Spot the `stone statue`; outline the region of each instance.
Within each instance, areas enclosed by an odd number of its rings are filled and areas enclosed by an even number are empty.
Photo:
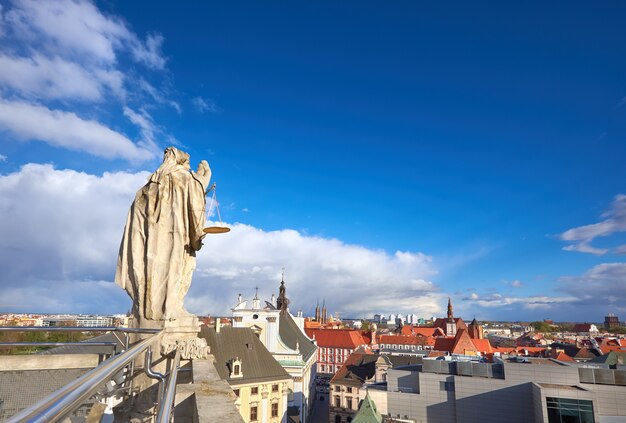
[[[133,301],[133,314],[140,324],[146,320],[159,321],[186,318],[191,316],[183,307],[184,297],[189,289],[196,262],[195,255],[202,245],[206,201],[205,193],[212,173],[206,160],[200,163],[196,172],[190,172],[189,154],[172,147],[165,149],[163,163],[150,177],[147,184],[138,191],[129,212],[119,252],[115,279],[116,283],[126,290]]]

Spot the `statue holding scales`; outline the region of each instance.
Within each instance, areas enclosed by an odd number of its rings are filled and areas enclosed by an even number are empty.
[[[206,202],[205,193],[211,177],[211,171],[206,161],[201,161],[196,172],[190,170],[189,154],[172,147],[165,149],[163,163],[150,177],[146,185],[138,191],[129,212],[119,252],[115,280],[118,285],[125,289],[133,301],[133,314],[141,326],[144,321],[161,321],[181,319],[192,316],[183,308],[183,300],[189,288],[196,263],[196,253],[202,246]]]

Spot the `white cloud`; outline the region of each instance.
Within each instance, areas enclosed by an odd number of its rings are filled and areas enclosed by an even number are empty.
[[[104,15],[91,1],[75,0],[39,1],[33,0],[18,0],[13,3],[13,8],[7,12],[6,19],[15,35],[31,41],[42,41],[46,51],[61,52],[66,56],[81,57],[81,61],[86,59],[97,63],[116,64],[118,52],[128,49],[135,60],[155,69],[163,69],[166,62],[160,51],[163,39],[158,33],[149,35],[144,43],[131,31],[120,18]]]
[[[524,284],[522,281],[518,280],[514,280],[509,283],[510,286],[515,288],[519,288],[525,285]]]
[[[183,112],[179,104],[176,102],[167,98],[163,93],[143,78],[139,78],[139,87],[152,98],[155,102],[162,104],[166,104],[170,106],[176,110],[179,114]]]
[[[49,99],[69,99],[95,101],[101,101],[106,87],[118,95],[123,96],[123,76],[120,72],[112,70],[99,70],[92,72],[79,64],[56,57],[50,59],[38,54],[34,54],[30,57],[16,57],[0,54],[0,84],[11,88],[30,98]]]
[[[67,170],[56,170],[49,165],[30,164],[16,172],[0,177],[0,267],[0,297],[4,304],[34,303],[42,311],[125,312],[131,304],[124,292],[112,283],[118,250],[126,215],[136,191],[145,183],[148,173],[108,173],[98,176]],[[191,312],[228,314],[239,292],[249,298],[257,285],[265,298],[277,292],[282,266],[286,267],[287,292],[292,301],[293,310],[311,311],[317,297],[325,298],[330,312],[340,311],[349,316],[359,316],[382,308],[402,312],[416,312],[428,315],[441,313],[445,297],[429,279],[435,272],[430,257],[421,253],[399,251],[393,254],[344,243],[339,240],[305,235],[290,229],[266,232],[245,224],[233,224],[231,233],[205,237],[204,247],[198,254],[197,270],[186,303]]]
[[[605,306],[609,304],[615,304],[626,310],[626,263],[603,263],[595,266],[588,270],[580,276],[569,276],[560,278],[559,283],[559,289],[576,297],[582,302],[588,304],[592,304],[596,306]]]
[[[140,128],[144,144],[148,146],[153,150],[156,150],[156,133],[162,132],[160,128],[155,123],[150,115],[142,108],[138,113],[128,107],[124,107],[124,115],[128,117],[131,122]]]
[[[196,97],[192,99],[192,103],[197,110],[201,113],[208,112],[217,112],[218,110],[217,106],[216,105],[212,100],[208,99],[204,99],[200,97]]]
[[[5,162],[7,160],[7,156],[6,156],[2,154],[0,154],[0,162]]]
[[[520,297],[514,296],[507,296],[497,293],[480,296],[475,293],[473,293],[468,297],[463,298],[463,300],[472,301],[481,306],[489,308],[504,307],[514,305],[519,305],[526,309],[548,309],[560,303],[569,303],[576,301],[576,297],[571,296],[567,297],[554,297],[537,295],[535,296]]]
[[[40,140],[55,146],[77,151],[82,151],[105,158],[122,158],[134,161],[150,160],[156,156],[156,151],[152,145],[144,144],[135,144],[125,136],[108,128],[97,121],[82,119],[74,113],[48,109],[47,107],[19,101],[9,101],[0,99],[0,130],[8,131],[19,139],[30,140]]]
[[[162,53],[163,38],[159,33],[148,34],[143,41],[121,18],[103,13],[90,0],[62,0],[52,1],[16,0],[0,12],[4,41],[0,47],[0,81],[2,106],[19,112],[22,122],[14,123],[5,115],[2,128],[20,139],[36,139],[57,147],[79,150],[107,158],[118,157],[131,160],[145,160],[153,158],[152,150],[159,150],[155,133],[167,140],[173,138],[158,127],[146,112],[151,104],[142,104],[146,96],[136,95],[143,90],[158,104],[167,104],[181,112],[178,104],[153,88],[145,78],[163,76],[166,60]],[[106,112],[108,118],[126,116],[142,133],[143,140],[136,143],[102,123],[78,118],[89,114],[95,116]],[[144,66],[139,84],[130,84],[138,70],[128,64],[129,60]],[[45,130],[24,126],[40,116],[45,116]],[[94,134],[87,133],[94,128]],[[146,67],[153,73],[145,72]]]
[[[600,216],[606,219],[597,223],[577,227],[567,230],[559,235],[560,239],[566,241],[573,241],[575,242],[562,248],[567,251],[575,251],[600,255],[606,254],[610,250],[593,247],[590,243],[596,238],[609,236],[615,233],[626,231],[626,195],[618,194],[614,198],[608,211],[607,211]]]

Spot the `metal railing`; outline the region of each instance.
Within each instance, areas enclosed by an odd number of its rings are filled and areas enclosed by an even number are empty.
[[[121,332],[127,334],[155,334],[160,332],[160,329],[133,328],[121,327],[90,327],[68,326],[0,326],[0,332]],[[64,342],[0,342],[0,347],[56,347],[77,346],[84,347],[88,346],[105,347],[112,347],[113,354],[116,354],[118,345],[116,342],[106,342],[87,341],[77,342],[68,341]],[[125,349],[129,348],[129,337],[126,335],[125,344]]]
[[[44,398],[37,403],[23,410],[8,420],[7,423],[30,422],[55,422],[64,418],[80,406],[97,391],[100,386],[110,380],[141,354],[154,342],[160,338],[160,334],[155,334],[133,346],[124,352],[105,361],[87,373]]]
[[[144,371],[148,376],[159,380],[159,395],[157,417],[157,422],[164,423],[171,421],[174,406],[177,378],[180,365],[180,351],[177,349],[171,364],[169,373],[165,376],[152,370],[152,345],[160,339],[163,333],[158,329],[127,328],[109,327],[71,327],[0,327],[0,331],[78,331],[101,332],[115,331],[129,333],[143,333],[153,335],[129,347],[128,335],[126,339],[126,349],[122,353],[113,356],[85,374],[10,418],[6,423],[29,422],[38,423],[59,421],[68,416],[82,405],[91,397],[106,383],[111,380],[128,366],[127,381],[132,383],[135,359],[144,352],[146,356]],[[0,346],[111,346],[115,349],[117,345],[115,342],[87,342],[15,342],[0,343]]]
[[[161,331],[160,329],[132,328],[110,326],[112,327],[101,327],[67,326],[0,326],[0,331],[30,332],[31,331],[61,331],[70,332],[74,331],[89,332],[115,332],[115,331],[127,333],[151,334],[155,334]]]
[[[178,371],[180,362],[180,350],[177,349],[173,360],[171,369],[167,378],[167,383],[164,395],[160,398],[159,407],[157,415],[157,423],[170,423],[174,408],[174,404]]]

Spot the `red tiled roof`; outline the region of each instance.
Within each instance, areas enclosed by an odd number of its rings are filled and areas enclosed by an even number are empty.
[[[436,350],[449,352],[455,354],[467,354],[468,352],[491,353],[494,351],[488,339],[472,339],[466,329],[459,329],[455,337],[440,337],[436,338],[434,348]]]
[[[368,343],[358,330],[328,329],[317,329],[305,328],[305,331],[308,337],[316,340],[319,347],[325,347],[349,349],[355,349],[362,345],[367,345]]]
[[[401,335],[419,335],[427,337],[436,336],[443,336],[446,334],[438,327],[424,327],[409,325],[407,325],[402,327]]]
[[[471,339],[474,344],[478,352],[480,352],[484,354],[493,352],[493,348],[490,343],[488,339]]]
[[[379,344],[385,344],[408,345],[421,345],[425,343],[419,338],[413,336],[393,335],[382,335],[379,339]]]
[[[559,351],[553,350],[551,356],[551,358],[555,359],[559,361],[570,362],[574,362],[574,360],[562,351]]]

